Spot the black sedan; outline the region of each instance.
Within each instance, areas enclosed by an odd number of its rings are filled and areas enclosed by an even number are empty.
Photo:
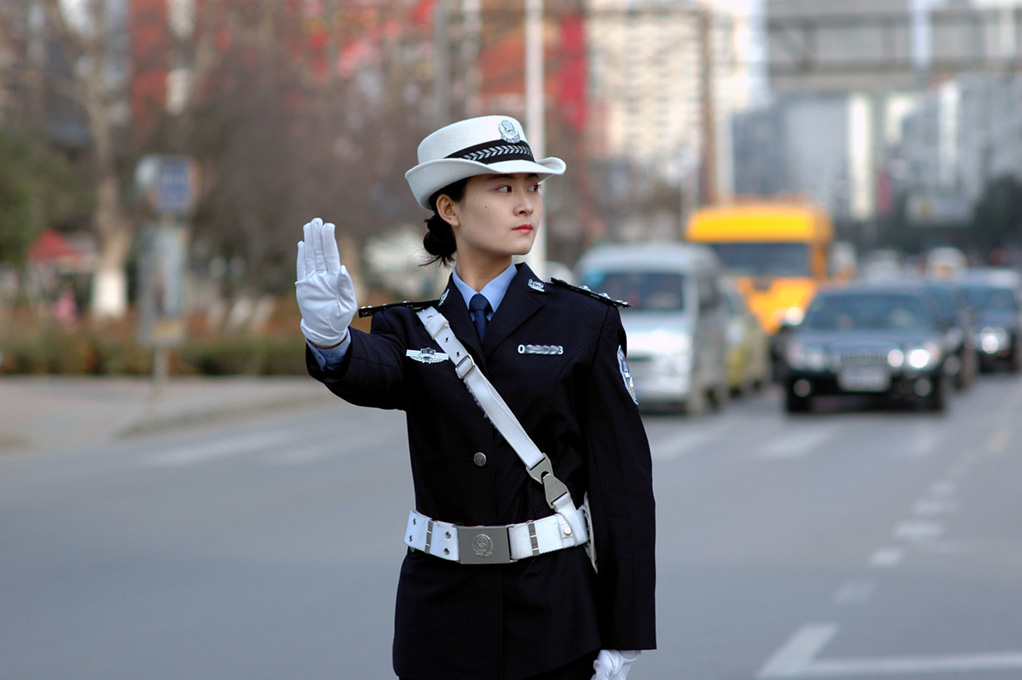
[[[931,297],[918,286],[852,284],[844,288],[820,289],[812,300],[800,325],[794,328],[786,347],[785,408],[790,413],[809,411],[815,396],[843,394],[884,396],[915,401],[928,410],[942,411],[946,408],[949,382],[945,365],[947,355],[942,341],[945,331]]]
[[[963,279],[957,286],[967,300],[973,312],[973,325],[980,370],[987,372],[1004,365],[1013,373],[1022,370],[1022,351],[1019,346],[1022,339],[1022,306],[1018,286],[1009,279],[976,276]]]

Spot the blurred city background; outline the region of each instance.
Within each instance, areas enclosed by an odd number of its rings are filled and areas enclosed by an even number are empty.
[[[148,372],[152,347],[174,347],[168,369],[175,372],[300,372],[292,300],[295,246],[302,224],[315,215],[338,223],[343,258],[357,279],[360,304],[433,296],[444,273],[420,267],[423,217],[402,179],[424,134],[457,118],[497,111],[520,117],[539,151],[565,158],[570,172],[549,186],[545,228],[532,262],[537,269],[566,279],[584,252],[603,242],[679,240],[694,209],[754,197],[782,197],[813,202],[831,218],[840,255],[860,262],[880,249],[917,263],[935,246],[957,246],[974,263],[1015,263],[1022,240],[1022,149],[1020,145],[1020,4],[1006,0],[526,0],[514,3],[485,0],[5,0],[0,7],[0,313],[5,372]],[[47,354],[48,338],[64,329],[74,338]]]
[[[623,299],[628,358],[651,450],[657,506],[657,651],[642,654],[629,678],[670,680],[1018,680],[1022,675],[1022,445],[1022,9],[1015,0],[0,0],[0,676],[0,680],[242,680],[389,679],[395,588],[406,548],[400,537],[414,499],[402,413],[347,405],[307,375],[293,286],[300,227],[316,215],[333,222],[362,305],[436,297],[448,272],[421,264],[424,221],[403,177],[424,134],[463,116],[500,112],[520,118],[537,153],[565,158],[569,172],[545,185],[546,216],[529,263],[538,271]]]

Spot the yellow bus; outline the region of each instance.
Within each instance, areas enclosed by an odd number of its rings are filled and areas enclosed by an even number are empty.
[[[826,211],[812,204],[794,201],[764,202],[739,202],[700,209],[692,214],[686,225],[685,240],[695,243],[707,244],[712,247],[768,334],[776,338],[783,322],[800,323],[804,309],[820,284],[830,278],[829,266],[834,237],[833,226]],[[774,342],[774,358],[779,350],[778,343]]]

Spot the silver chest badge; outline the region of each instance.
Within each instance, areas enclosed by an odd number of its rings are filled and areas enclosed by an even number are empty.
[[[509,143],[518,143],[520,140],[520,136],[512,122],[508,120],[502,120],[498,126],[499,134],[503,140]]]
[[[433,364],[442,362],[448,359],[449,355],[445,353],[441,353],[432,348],[427,347],[419,350],[406,350],[406,356],[418,362],[428,364]]]
[[[535,355],[563,355],[564,351],[563,346],[557,345],[546,345],[520,344],[518,347],[518,353],[524,355],[528,354]]]

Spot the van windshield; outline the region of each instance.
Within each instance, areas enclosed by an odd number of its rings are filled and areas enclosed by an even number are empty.
[[[679,311],[685,308],[684,284],[685,278],[683,274],[675,272],[641,271],[609,271],[607,272],[591,272],[584,277],[583,284],[598,293],[605,293],[613,299],[628,302],[634,310],[664,310]]]
[[[812,275],[809,253],[809,247],[807,243],[777,242],[775,243],[714,243],[710,245],[726,268],[732,274],[747,276],[808,277]]]

